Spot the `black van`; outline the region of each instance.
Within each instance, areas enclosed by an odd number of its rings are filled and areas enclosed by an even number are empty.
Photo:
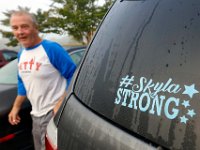
[[[59,150],[142,150],[151,149],[200,150],[200,0],[117,0],[113,5],[103,20],[92,41],[88,47],[86,54],[79,69],[77,71],[71,85],[69,94],[54,119],[55,124],[58,132],[58,138],[57,145]]]

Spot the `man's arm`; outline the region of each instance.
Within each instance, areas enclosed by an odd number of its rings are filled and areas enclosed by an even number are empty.
[[[11,111],[10,112],[8,116],[8,121],[9,119],[10,124],[14,125],[18,125],[16,124],[20,123],[21,118],[20,118],[18,114],[22,104],[25,100],[26,98],[26,96],[22,96],[18,95],[16,98]]]
[[[66,94],[66,90],[61,97],[60,97],[53,110],[53,113],[56,114],[59,108],[63,101],[66,96],[67,92]]]
[[[71,79],[76,69],[76,65],[73,61],[69,54],[68,53],[62,46],[57,43],[53,42],[49,43],[44,43],[44,45],[43,45],[51,63],[60,73],[67,81],[67,85],[66,89],[69,86],[70,82]]]

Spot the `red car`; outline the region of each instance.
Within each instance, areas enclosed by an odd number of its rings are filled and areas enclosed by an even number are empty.
[[[12,50],[2,49],[4,50],[0,50],[0,68],[7,64],[9,62],[15,59],[16,57],[17,59],[17,52]]]

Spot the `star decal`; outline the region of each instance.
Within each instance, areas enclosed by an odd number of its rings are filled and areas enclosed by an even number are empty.
[[[186,94],[191,98],[192,98],[194,94],[198,93],[200,92],[195,89],[195,84],[193,84],[189,86],[185,85],[184,84],[185,90],[182,94]]]
[[[189,101],[185,100],[184,101],[182,104],[186,109],[189,105],[190,107]]]
[[[190,110],[189,108],[187,115],[191,116],[192,117],[195,115],[197,114],[193,111],[195,110],[193,109]]]
[[[185,125],[188,120],[189,119],[184,116],[183,116],[179,118],[182,120],[179,122],[184,123],[185,123]]]

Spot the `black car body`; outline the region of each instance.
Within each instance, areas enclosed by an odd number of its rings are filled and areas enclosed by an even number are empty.
[[[20,111],[20,114],[21,120],[20,124],[15,126],[11,125],[8,121],[8,115],[11,109],[17,94],[17,59],[16,59],[5,66],[0,69],[0,121],[0,150],[19,150],[23,149],[32,150],[34,149],[33,145],[32,132],[32,120],[30,115],[31,107],[30,103],[28,99],[23,103],[22,108]],[[76,65],[79,65],[86,48],[86,46],[77,46],[79,47],[75,47],[67,49],[67,50],[69,54],[72,58]]]
[[[13,150],[22,149],[33,150],[33,142],[31,130],[32,130],[32,122],[30,114],[31,109],[31,105],[27,99],[23,104],[19,114],[21,118],[21,120],[20,124],[15,126],[11,125],[8,121],[8,113],[9,113],[11,109],[17,94],[17,59],[16,59],[11,62],[5,66],[0,69],[0,76],[1,74],[0,83],[0,132],[0,149],[3,150]]]
[[[200,59],[200,0],[117,0],[113,5],[103,20],[87,50],[86,54],[82,63],[77,71],[70,88],[70,92],[59,111],[56,115],[53,123],[57,129],[58,134],[57,149],[62,150],[138,150],[154,149],[200,150],[200,73],[199,69]]]

